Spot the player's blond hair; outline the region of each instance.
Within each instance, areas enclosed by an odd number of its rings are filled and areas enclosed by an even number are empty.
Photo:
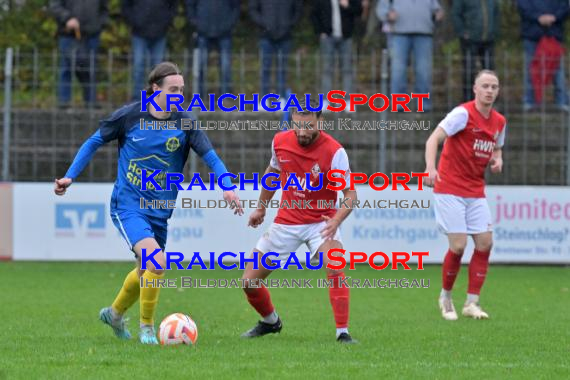
[[[484,70],[479,71],[476,76],[474,82],[474,83],[482,76],[486,74],[489,75],[491,75],[497,78],[498,81],[499,79],[499,78],[496,72],[492,70],[486,69],[482,69]]]

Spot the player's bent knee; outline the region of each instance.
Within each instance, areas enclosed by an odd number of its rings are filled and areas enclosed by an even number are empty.
[[[166,268],[166,262],[163,260],[159,259],[155,260],[157,261],[158,267],[154,265],[151,263],[147,266],[147,270],[155,274],[160,275],[164,273]]]
[[[251,294],[256,292],[258,288],[262,287],[261,286],[260,282],[256,279],[250,279],[241,277],[246,281],[242,281],[242,287],[243,291],[247,294]]]
[[[465,234],[448,234],[449,249],[454,253],[461,256],[464,252],[466,248],[467,244],[467,235]]]
[[[490,252],[493,246],[493,241],[491,240],[488,241],[478,242],[475,247],[476,250],[483,252]]]
[[[463,244],[460,243],[456,244],[450,244],[450,251],[451,251],[455,254],[462,256],[464,254],[466,246],[466,244]]]

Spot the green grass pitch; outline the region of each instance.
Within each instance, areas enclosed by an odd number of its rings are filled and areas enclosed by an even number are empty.
[[[0,285],[2,320],[0,347],[0,379],[72,378],[169,379],[257,379],[322,377],[327,379],[402,378],[458,379],[463,378],[570,379],[570,267],[542,267],[491,266],[481,303],[490,314],[491,320],[477,321],[461,318],[456,323],[441,320],[437,306],[440,283],[440,266],[429,266],[423,271],[375,271],[362,265],[347,275],[360,278],[413,278],[430,280],[430,289],[352,289],[351,294],[351,333],[361,344],[343,347],[334,340],[334,325],[327,289],[271,289],[274,304],[284,323],[283,333],[252,340],[241,340],[239,335],[254,324],[258,317],[248,304],[240,289],[163,289],[157,313],[158,321],[171,312],[183,312],[191,315],[198,325],[199,335],[196,347],[151,347],[139,345],[136,339],[126,342],[117,340],[110,329],[98,320],[99,309],[110,304],[131,265],[126,263],[42,263],[0,262]],[[170,271],[166,277],[239,278],[240,271],[195,271]],[[322,278],[325,272],[288,270],[272,274],[276,278]],[[467,269],[464,265],[456,286],[455,303],[459,312],[465,296]],[[138,302],[129,312],[131,332],[136,336],[138,324]]]

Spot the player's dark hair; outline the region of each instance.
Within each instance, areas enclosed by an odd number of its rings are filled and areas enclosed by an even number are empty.
[[[298,111],[297,107],[291,107],[291,115],[296,114],[304,115],[308,115],[315,114],[317,118],[317,119],[321,117],[322,113],[322,109],[318,111],[313,111],[307,110],[305,97],[298,98],[298,102],[301,107],[303,111]],[[319,106],[318,96],[310,96],[309,99],[310,100],[309,104],[312,109],[318,108]]]
[[[165,77],[173,75],[182,75],[181,71],[175,63],[165,61],[158,64],[153,68],[148,77],[148,81],[146,91],[148,96],[154,92],[152,88],[153,84],[157,84],[161,88]]]

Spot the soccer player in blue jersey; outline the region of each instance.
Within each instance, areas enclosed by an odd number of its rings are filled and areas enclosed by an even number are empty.
[[[140,276],[144,280],[143,284],[156,284],[156,280],[163,278],[165,270],[157,269],[151,262],[147,270],[141,270],[141,255],[144,248],[149,255],[157,249],[162,250],[153,257],[165,269],[165,257],[164,252],[167,236],[167,222],[172,213],[171,209],[140,209],[140,198],[147,200],[176,200],[177,188],[166,189],[165,178],[157,179],[164,191],[141,191],[141,172],[162,169],[162,173],[169,172],[181,173],[188,157],[190,148],[194,150],[218,177],[228,170],[217,155],[205,133],[198,129],[181,129],[180,118],[194,118],[191,113],[166,110],[166,94],[183,94],[184,80],[178,66],[167,61],[157,65],[150,74],[147,95],[159,90],[160,94],[155,97],[156,103],[163,111],[157,111],[150,105],[148,112],[141,112],[141,103],[137,102],[120,108],[109,117],[100,121],[99,128],[81,147],[64,178],[55,180],[55,194],[62,195],[89,162],[97,149],[106,143],[117,140],[119,147],[118,174],[115,182],[110,205],[112,220],[137,258],[137,267],[126,276],[122,287],[112,305],[100,310],[100,319],[111,327],[118,338],[129,339],[130,334],[125,324],[124,314],[140,297],[140,342],[144,344],[158,344],[154,327],[154,316],[160,288],[152,286],[140,286]],[[147,122],[158,121],[176,121],[177,130],[140,129],[141,118]],[[239,197],[232,191],[225,191],[222,197],[234,207],[234,213],[242,215],[243,211],[239,205]],[[230,178],[226,177],[224,185],[231,186]]]

